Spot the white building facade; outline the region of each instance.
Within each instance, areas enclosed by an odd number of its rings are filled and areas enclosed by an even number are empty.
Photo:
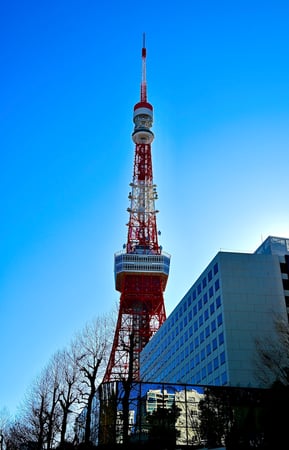
[[[261,340],[276,336],[275,323],[277,317],[288,321],[289,293],[288,279],[289,267],[289,239],[269,236],[266,240],[253,254],[243,253],[219,252],[210,263],[173,311],[159,330],[145,347],[141,354],[141,380],[146,381],[197,384],[221,386],[262,387],[256,367],[256,340]]]

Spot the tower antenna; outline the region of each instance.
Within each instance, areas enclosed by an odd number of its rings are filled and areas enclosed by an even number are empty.
[[[146,73],[146,54],[145,37],[145,33],[143,33],[143,38],[142,57],[142,71],[141,90],[141,102],[147,102],[147,92]]]

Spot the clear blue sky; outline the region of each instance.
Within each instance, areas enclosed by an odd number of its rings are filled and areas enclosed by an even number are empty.
[[[1,69],[0,74],[0,336],[0,409],[5,406],[14,414],[27,389],[55,351],[63,348],[77,331],[94,317],[112,310],[119,297],[114,288],[113,263],[115,254],[126,241],[129,203],[127,197],[132,176],[134,147],[131,139],[133,106],[140,98],[142,32],[146,32],[148,96],[155,112],[153,154],[154,180],[158,187],[158,227],[162,232],[160,243],[172,257],[170,275],[165,296],[167,314],[171,311],[219,250],[253,252],[268,235],[289,237],[288,179],[289,153],[289,1],[211,1],[180,0],[176,2],[149,0],[145,2],[76,0],[22,1],[11,0],[2,3],[0,14]]]

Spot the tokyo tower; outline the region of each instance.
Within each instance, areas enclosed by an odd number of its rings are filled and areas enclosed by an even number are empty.
[[[154,134],[151,130],[153,122],[153,107],[147,100],[146,63],[146,48],[144,35],[142,51],[142,73],[140,95],[140,100],[134,107],[133,115],[134,129],[132,135],[132,139],[135,145],[133,176],[128,197],[130,202],[127,241],[124,250],[115,254],[114,269],[116,290],[120,292],[120,300],[118,318],[111,352],[103,382],[122,380],[129,378],[139,382],[140,374],[140,353],[152,336],[164,322],[166,317],[163,293],[165,289],[169,273],[170,255],[164,253],[158,242],[158,236],[155,203],[157,196],[156,186],[153,182],[151,147],[154,138]]]

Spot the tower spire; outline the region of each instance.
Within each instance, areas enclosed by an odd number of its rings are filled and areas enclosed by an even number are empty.
[[[140,372],[140,353],[153,334],[159,329],[166,317],[163,295],[169,273],[170,255],[164,253],[158,243],[155,202],[157,198],[156,186],[153,182],[153,176],[151,150],[154,135],[151,129],[153,121],[153,107],[147,100],[145,34],[143,37],[141,95],[140,101],[134,107],[133,117],[134,127],[132,137],[135,147],[133,178],[130,184],[131,190],[129,194],[130,205],[128,209],[129,215],[127,242],[124,250],[115,254],[115,281],[116,289],[121,293],[119,312],[112,349],[104,378],[104,382],[127,379],[139,380]]]
[[[145,33],[143,33],[143,38],[142,57],[142,71],[141,90],[141,102],[147,102],[147,93],[146,74],[146,52],[145,37]]]

